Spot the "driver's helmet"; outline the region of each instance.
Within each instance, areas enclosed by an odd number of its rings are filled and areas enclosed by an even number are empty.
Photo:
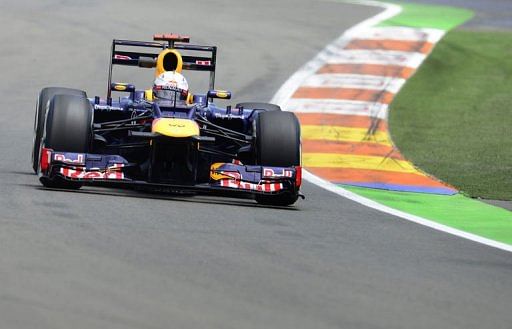
[[[187,98],[189,91],[188,83],[183,75],[174,71],[167,71],[157,76],[154,82],[153,87],[153,97],[157,100],[161,100],[170,101],[175,103],[175,105],[187,105]]]

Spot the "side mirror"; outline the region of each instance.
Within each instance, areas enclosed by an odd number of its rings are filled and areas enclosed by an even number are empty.
[[[231,93],[230,91],[218,90],[209,90],[207,94],[207,98],[227,99],[231,99]]]
[[[139,57],[138,62],[138,66],[144,68],[152,68],[156,67],[156,61],[154,58],[148,57]]]
[[[135,91],[135,85],[126,83],[122,83],[114,82],[112,83],[111,84],[111,90],[113,90],[121,92],[130,92],[130,93]]]

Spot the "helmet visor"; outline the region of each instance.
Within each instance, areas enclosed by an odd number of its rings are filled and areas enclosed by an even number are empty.
[[[153,90],[153,94],[155,98],[162,100],[172,101],[173,102],[186,100],[187,93],[183,90],[174,87],[166,86],[154,86]]]

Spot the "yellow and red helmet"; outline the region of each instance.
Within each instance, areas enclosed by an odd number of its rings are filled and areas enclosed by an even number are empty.
[[[187,99],[189,92],[189,88],[188,83],[184,76],[178,72],[172,71],[167,71],[157,76],[154,82],[153,87],[153,96],[155,100],[163,100],[175,102],[178,106],[181,103],[186,104]]]

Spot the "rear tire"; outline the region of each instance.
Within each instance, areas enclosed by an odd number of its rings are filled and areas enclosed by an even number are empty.
[[[32,155],[32,166],[35,173],[37,173],[38,168],[40,159],[40,145],[43,134],[44,126],[48,103],[55,95],[74,95],[86,98],[86,94],[84,91],[75,89],[58,87],[48,87],[41,90],[37,100],[35,117],[34,124],[34,137]]]
[[[279,105],[269,103],[259,102],[241,102],[243,103],[239,103],[234,107],[238,108],[243,107],[243,108],[252,109],[259,109],[264,110],[269,112],[272,111],[281,111],[281,109]]]
[[[81,153],[89,153],[93,135],[92,130],[93,110],[87,98],[73,95],[56,95],[51,100],[48,107],[48,112],[46,120],[44,142],[44,146],[55,151]],[[58,177],[51,180],[42,176],[41,182],[45,187],[75,189],[80,188],[83,184],[76,182],[71,182]]]
[[[292,112],[273,111],[260,113],[256,120],[256,161],[258,165],[269,166],[284,167],[299,166],[301,158],[300,145],[300,125],[296,116]],[[261,204],[281,206],[285,206],[294,204],[298,197],[298,190],[297,192],[275,195],[256,195],[255,200]]]

